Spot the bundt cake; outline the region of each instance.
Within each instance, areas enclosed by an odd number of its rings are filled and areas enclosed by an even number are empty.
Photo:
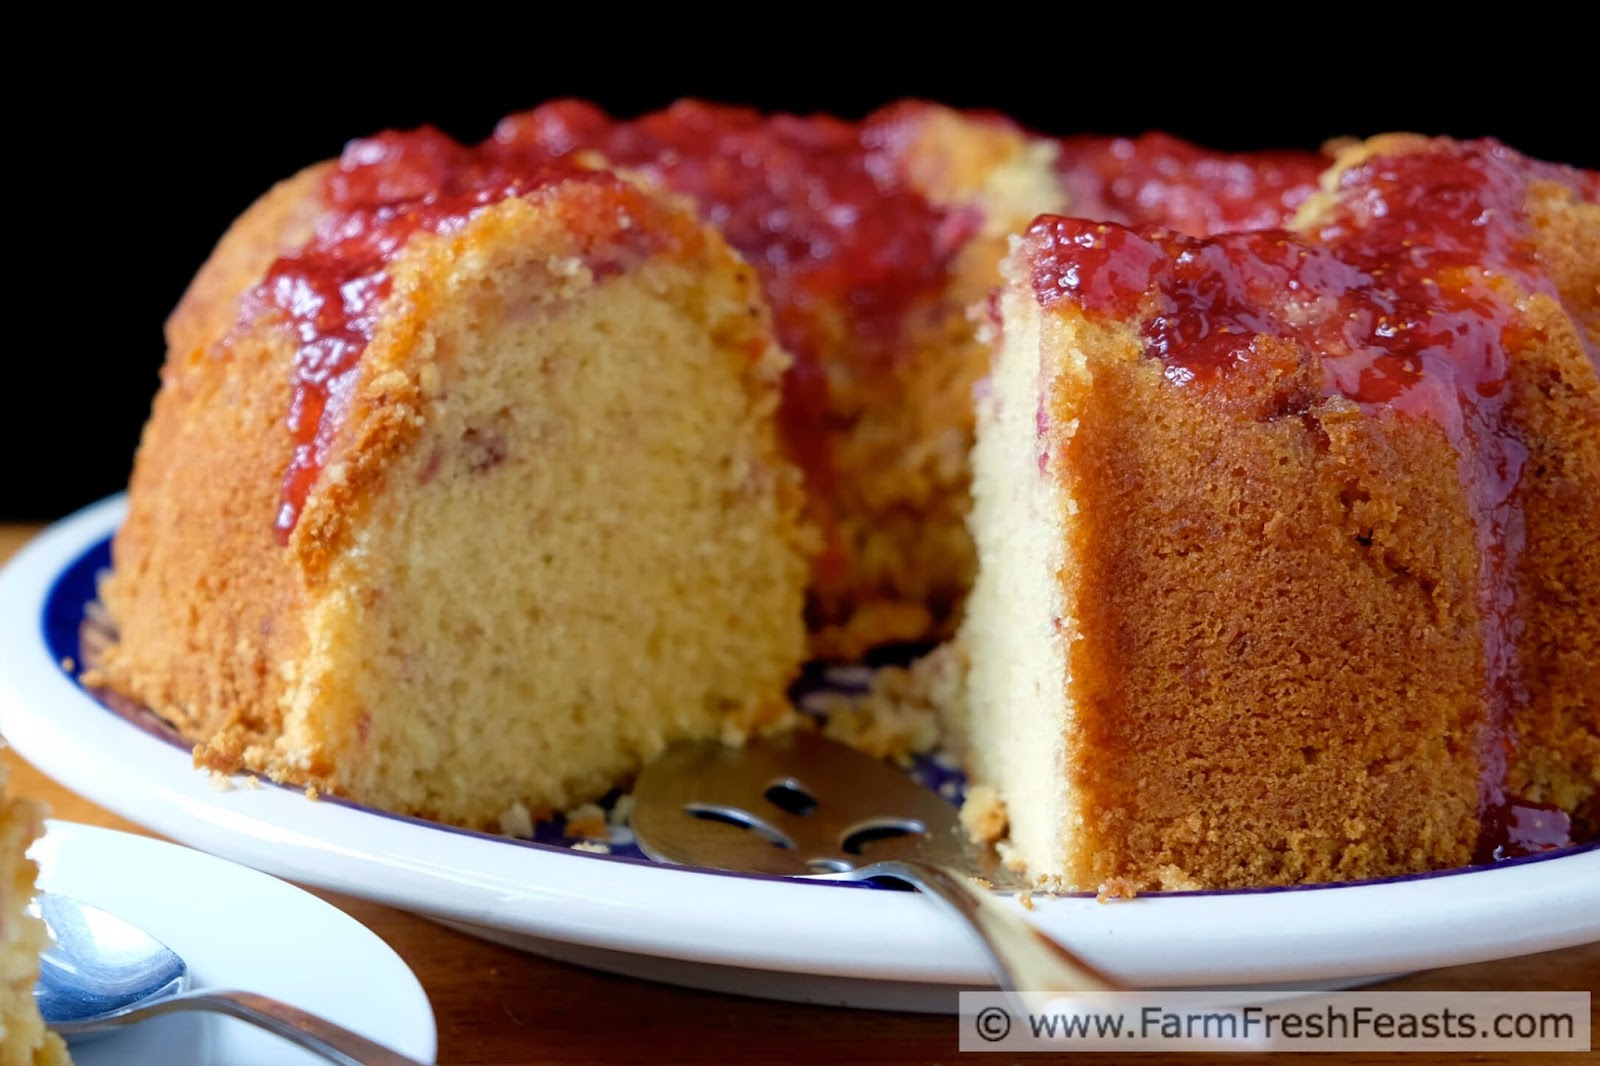
[[[229,771],[243,767],[384,808],[471,826],[494,827],[507,811],[536,816],[603,793],[670,740],[754,728],[789,711],[785,692],[807,652],[802,603],[815,536],[801,521],[801,475],[781,452],[776,419],[784,356],[753,270],[684,204],[601,167],[524,159],[493,141],[473,149],[429,130],[373,136],[271,190],[229,230],[171,318],[162,386],[141,443],[103,597],[117,637],[86,680],[145,703],[197,744],[199,761]]]
[[[7,795],[7,770],[0,762],[0,1066],[43,1066],[70,1063],[61,1038],[47,1031],[35,1005],[33,990],[39,974],[40,954],[48,944],[48,931],[42,921],[25,913],[35,891],[36,866],[26,855],[27,849],[43,831],[42,814],[39,805]]]
[[[1393,135],[1345,147],[1288,228],[1203,237],[1054,215],[1033,222],[1005,261],[995,369],[981,405],[973,490],[979,572],[959,639],[970,666],[959,724],[974,780],[1003,803],[1013,857],[1038,881],[1069,889],[1249,886],[1360,878],[1455,866],[1566,840],[1569,815],[1593,821],[1600,766],[1600,175],[1530,161],[1500,144]],[[1216,229],[1204,211],[1189,233]]]
[[[429,130],[372,136],[269,192],[227,234],[170,319],[163,385],[142,441],[103,599],[117,635],[87,680],[156,709],[217,769],[248,768],[389,809],[469,825],[512,824],[601,795],[674,737],[742,734],[781,721],[801,661],[950,636],[971,667],[950,723],[996,828],[1009,822],[1011,854],[1043,883],[1074,888],[1265,884],[1381,875],[1457,864],[1564,834],[1569,816],[1592,822],[1599,773],[1598,342],[1596,175],[1532,162],[1497,144],[1393,137],[1311,153],[1215,154],[1166,136],[1047,139],[996,116],[903,102],[855,123],[688,102],[630,121],[564,100],[508,119],[472,149]]]

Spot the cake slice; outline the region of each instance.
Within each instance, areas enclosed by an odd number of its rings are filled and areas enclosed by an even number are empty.
[[[61,1039],[45,1029],[32,995],[38,977],[40,953],[48,946],[48,931],[43,922],[24,913],[35,892],[36,865],[26,856],[27,849],[43,832],[43,814],[40,806],[7,794],[8,769],[0,762],[0,1066],[52,1066],[71,1062]]]
[[[606,792],[672,739],[742,731],[788,713],[786,690],[806,652],[803,599],[814,534],[800,522],[800,473],[782,454],[776,419],[784,356],[753,270],[685,205],[602,168],[518,159],[491,143],[469,148],[424,129],[369,138],[270,192],[229,231],[169,322],[169,358],[131,480],[128,515],[113,544],[114,571],[101,592],[118,637],[87,680],[145,703],[196,743],[198,761],[223,770],[245,768],[394,811],[472,826],[516,825]]]
[[[1039,219],[1006,261],[997,362],[979,418],[972,523],[981,565],[960,637],[970,664],[963,734],[974,782],[1003,802],[1013,856],[1040,882],[1065,889],[1230,887],[1354,879],[1449,867],[1564,840],[1569,816],[1587,817],[1600,774],[1600,566],[1591,535],[1600,524],[1600,393],[1596,365],[1598,176],[1532,162],[1497,144],[1394,136],[1346,148],[1290,229],[1196,238],[1060,216]]]

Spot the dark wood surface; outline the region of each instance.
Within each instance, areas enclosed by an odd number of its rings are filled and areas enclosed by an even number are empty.
[[[439,1062],[448,1066],[603,1063],[940,1063],[956,1060],[958,1031],[955,1018],[803,1006],[687,990],[578,968],[483,942],[389,907],[333,893],[313,890],[381,936],[413,968],[433,1003],[439,1034]],[[1600,943],[1565,950],[1411,975],[1379,987],[1416,990],[1600,990]],[[54,817],[154,836],[42,776],[11,750],[0,755],[11,766],[13,791],[47,802]],[[1271,1062],[1391,1064],[1413,1066],[1433,1056],[1400,1054],[1314,1055],[1272,1055]],[[1568,1055],[1473,1054],[1450,1057],[1463,1063],[1492,1064],[1521,1059],[1542,1064],[1596,1062],[1596,1055],[1576,1053]],[[37,527],[0,525],[0,563],[36,531]],[[1210,1066],[1247,1060],[1249,1056],[1182,1055],[1184,1066]],[[1157,1060],[1156,1056],[1122,1055],[1113,1059],[1131,1066]],[[1599,994],[1592,1003],[1591,1032],[1600,1032]],[[1069,1061],[1067,1056],[1028,1055],[1023,1062]],[[1000,1063],[1006,1056],[970,1057],[978,1062]]]

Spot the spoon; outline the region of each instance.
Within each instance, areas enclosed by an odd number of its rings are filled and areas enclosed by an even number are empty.
[[[185,960],[143,930],[106,911],[57,893],[42,892],[27,910],[47,923],[55,943],[42,954],[34,998],[46,1025],[71,1043],[160,1014],[189,1010],[210,1010],[250,1022],[343,1066],[420,1066],[413,1060],[331,1022],[274,999],[253,993],[211,989],[189,990],[190,977]]]
[[[972,878],[981,877],[996,888],[1023,888],[1017,878],[967,838],[954,805],[887,764],[845,746],[805,732],[733,748],[714,740],[676,743],[645,767],[636,783],[631,824],[640,849],[657,861],[743,872],[795,876],[834,874],[859,880],[884,877],[905,881],[929,895],[976,935],[1003,990],[1066,993],[1120,990],[1124,987],[1043,934]]]

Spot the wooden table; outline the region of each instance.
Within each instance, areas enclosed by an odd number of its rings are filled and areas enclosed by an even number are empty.
[[[954,1018],[801,1006],[692,991],[577,968],[485,943],[392,908],[312,889],[377,933],[413,968],[431,999],[438,1024],[440,1064],[528,1064],[693,1062],[746,1063],[947,1062],[957,1058],[957,1024]],[[1537,990],[1578,989],[1600,992],[1600,943],[1577,948],[1414,975],[1383,986],[1410,990]],[[12,767],[14,791],[46,801],[58,818],[141,833],[146,831],[52,782],[9,751],[0,754]],[[1390,1063],[1415,1066],[1427,1056],[1363,1054],[1340,1058],[1326,1055],[1273,1056],[1271,1061]],[[1590,1055],[1478,1055],[1459,1059],[1476,1064],[1507,1062],[1516,1057],[1546,1063],[1596,1061]],[[0,525],[0,563],[38,528]],[[1239,1056],[1184,1055],[1185,1066],[1240,1062]],[[1067,1061],[1067,1056],[1028,1055],[1022,1062]],[[1596,995],[1591,1030],[1600,1034],[1600,995]],[[1135,1066],[1155,1057],[1139,1055],[1114,1059]],[[973,1059],[979,1063],[1007,1061],[1001,1055]]]

